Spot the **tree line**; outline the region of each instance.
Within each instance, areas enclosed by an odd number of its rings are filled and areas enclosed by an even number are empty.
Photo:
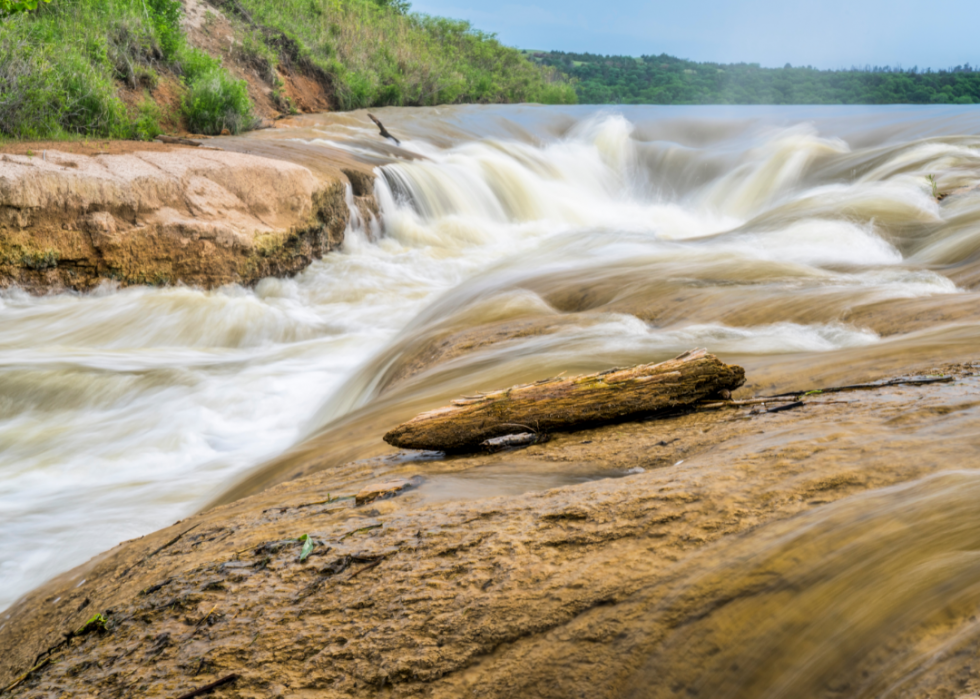
[[[938,71],[871,66],[838,70],[820,70],[810,66],[802,67],[763,68],[757,63],[726,64],[690,61],[667,55],[634,57],[558,52],[529,52],[534,61],[555,68],[573,79],[579,102],[588,104],[980,104],[980,71],[967,64]]]

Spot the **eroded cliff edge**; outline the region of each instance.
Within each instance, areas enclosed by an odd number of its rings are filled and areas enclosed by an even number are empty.
[[[87,155],[48,150],[27,155],[0,154],[0,288],[16,285],[35,293],[67,290],[86,291],[109,279],[124,285],[139,284],[163,285],[180,283],[208,288],[234,283],[249,285],[264,277],[293,275],[341,244],[350,214],[346,200],[350,179],[344,174],[326,175],[287,161],[213,149],[176,148],[136,150],[126,153]]]

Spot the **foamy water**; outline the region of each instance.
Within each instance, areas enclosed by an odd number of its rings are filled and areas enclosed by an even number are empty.
[[[980,137],[954,135],[965,127],[958,111],[839,110],[814,121],[799,109],[730,115],[705,108],[684,113],[645,107],[613,112],[519,107],[387,111],[381,116],[391,131],[404,134],[404,159],[379,167],[376,193],[384,215],[378,238],[367,223],[348,231],[346,246],[291,280],[264,280],[254,289],[104,289],[86,296],[31,297],[15,290],[0,295],[0,610],[34,586],[123,540],[138,536],[190,514],[265,460],[353,409],[369,410],[416,347],[453,332],[519,319],[575,321],[426,368],[414,391],[435,400],[467,388],[467,381],[506,382],[526,375],[666,358],[697,345],[725,356],[816,355],[878,346],[881,333],[846,320],[849,311],[874,302],[963,294],[952,271],[967,268],[980,246],[980,206],[975,197],[936,203],[925,177],[933,173],[946,191],[980,178]],[[347,114],[259,138],[301,138],[315,151],[325,144],[375,158],[372,133]]]

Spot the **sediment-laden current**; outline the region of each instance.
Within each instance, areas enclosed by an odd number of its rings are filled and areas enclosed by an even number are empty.
[[[338,149],[376,165],[381,222],[355,217],[343,247],[292,279],[261,281],[254,289],[106,288],[89,295],[32,296],[13,290],[0,299],[0,610],[39,583],[121,541],[150,532],[215,501],[225,501],[294,475],[301,460],[269,460],[306,439],[329,445],[317,468],[387,452],[380,434],[400,421],[459,394],[553,375],[661,360],[698,345],[746,368],[750,387],[796,387],[883,376],[909,367],[970,358],[980,339],[976,286],[980,281],[980,193],[980,126],[970,108],[625,108],[466,107],[378,112],[384,124],[404,141],[399,149],[381,140],[357,114],[303,117],[290,127],[227,140],[228,148],[328,160]],[[870,518],[872,525],[963,510],[968,492],[953,480],[876,494],[803,522],[776,545],[737,554],[764,563],[795,541],[823,553],[822,525],[847,534],[861,550],[905,544],[859,534],[857,522]],[[899,562],[868,559],[866,569],[826,572],[816,558],[801,572],[832,591],[863,574],[888,582],[910,574]],[[956,594],[976,596],[966,579],[975,564],[961,556],[952,561]],[[936,529],[925,529],[909,545],[933,548]],[[750,687],[764,672],[743,664],[739,681]],[[523,473],[531,489],[562,484]],[[830,661],[814,657],[811,675],[819,679]],[[939,583],[926,575],[920,587],[933,596]],[[486,495],[514,491],[513,477],[501,491],[487,486]],[[646,674],[663,673],[654,655]],[[458,495],[479,496],[470,483]]]

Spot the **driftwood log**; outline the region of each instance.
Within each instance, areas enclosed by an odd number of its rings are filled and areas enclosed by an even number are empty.
[[[475,449],[486,440],[517,433],[542,433],[571,430],[582,426],[618,420],[626,417],[672,412],[689,406],[704,398],[717,395],[724,390],[730,391],[744,384],[744,371],[741,367],[728,365],[702,349],[690,351],[672,360],[564,379],[555,378],[452,401],[451,405],[421,414],[386,433],[383,440],[394,446],[404,448],[449,451],[466,451]]]

